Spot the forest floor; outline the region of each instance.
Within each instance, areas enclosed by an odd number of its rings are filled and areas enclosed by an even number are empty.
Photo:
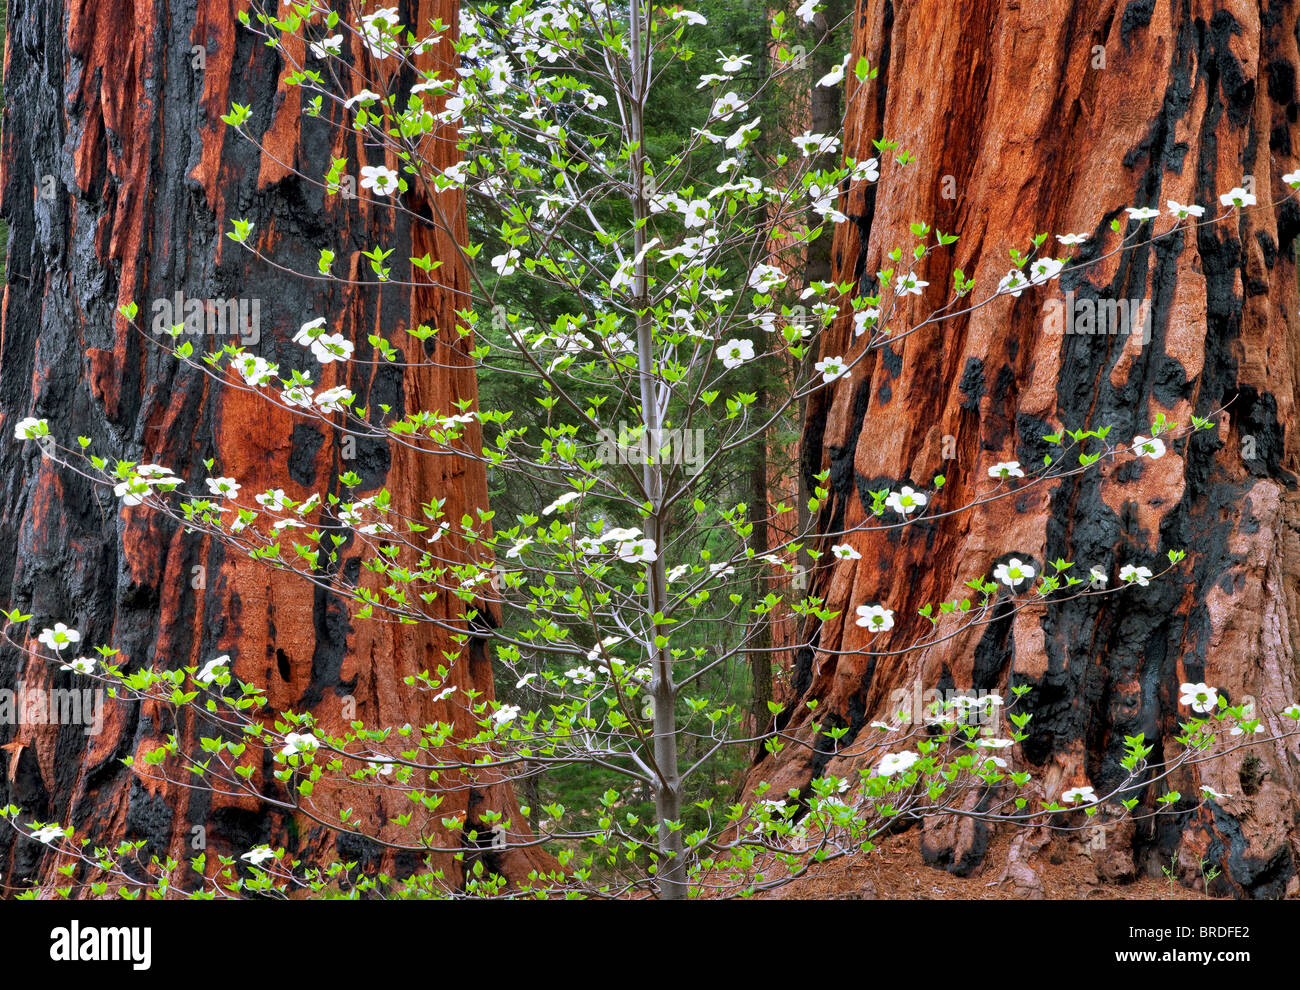
[[[1205,894],[1163,877],[1138,876],[1130,882],[1119,884],[1100,881],[1090,859],[1076,853],[1046,858],[1036,874],[1042,888],[1032,892],[1006,878],[1010,836],[994,839],[976,875],[963,877],[924,864],[920,850],[920,833],[913,831],[896,837],[867,855],[816,866],[803,879],[765,896],[782,899],[867,899],[912,900],[955,899],[989,900],[1034,899],[1205,900]]]

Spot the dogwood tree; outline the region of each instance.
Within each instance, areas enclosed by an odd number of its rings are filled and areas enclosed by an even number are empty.
[[[379,333],[357,341],[335,330],[329,313],[301,313],[296,362],[273,362],[238,343],[202,351],[176,325],[160,343],[127,305],[122,318],[221,387],[255,390],[268,402],[351,437],[482,464],[498,485],[536,495],[535,509],[504,519],[488,503],[452,518],[443,492],[419,492],[419,515],[398,511],[391,493],[347,472],[333,491],[254,491],[213,463],[206,478],[184,479],[162,464],[105,461],[90,438],[62,438],[60,424],[25,418],[13,434],[132,505],[166,514],[269,567],[289,571],[355,603],[355,621],[439,624],[456,647],[408,685],[468,712],[475,727],[353,724],[333,735],[299,711],[266,712],[266,686],[239,681],[228,655],[191,667],[148,667],[104,644],[82,654],[79,631],[61,623],[32,635],[20,610],[8,612],[10,642],[110,688],[122,703],[148,698],[190,711],[211,729],[196,753],[169,739],[137,771],[267,801],[330,829],[428,856],[428,869],[403,877],[361,873],[345,862],[305,863],[263,846],[219,863],[148,863],[152,892],[228,896],[309,889],[353,895],[746,896],[798,878],[814,863],[867,852],[901,821],[960,814],[999,824],[1080,829],[1134,810],[1139,790],[1261,736],[1259,715],[1203,684],[1183,684],[1183,750],[1152,765],[1143,736],[1126,739],[1125,780],[1105,795],[1083,786],[1048,795],[1016,755],[1028,719],[1012,696],[959,697],[876,721],[854,738],[831,720],[817,727],[817,752],[860,760],[856,777],[822,776],[798,792],[730,795],[715,787],[686,803],[688,781],[709,775],[723,752],[810,745],[770,723],[746,732],[743,707],[718,686],[719,671],[818,641],[768,645],[755,631],[785,609],[807,624],[855,621],[883,664],[1011,614],[1083,596],[1133,595],[1181,565],[1182,550],[1110,576],[1061,557],[1040,570],[1022,560],[974,562],[968,596],[923,607],[922,635],[906,638],[891,602],[863,601],[844,617],[805,593],[803,558],[817,568],[855,557],[862,532],[932,526],[1108,461],[1147,457],[1212,422],[1152,422],[1148,435],[1113,439],[1106,423],[1079,424],[1044,439],[1058,449],[1041,464],[1001,461],[970,504],[949,504],[942,477],[870,491],[868,521],[836,532],[787,524],[797,507],[780,492],[762,506],[738,499],[724,468],[818,390],[851,388],[865,355],[976,307],[1015,304],[1082,263],[1067,253],[1084,235],[1044,235],[1009,249],[1009,270],[948,273],[950,302],[922,320],[905,321],[906,301],[928,287],[936,251],[956,240],[919,217],[870,284],[802,281],[800,252],[848,219],[838,207],[853,185],[907,183],[912,156],[881,134],[869,159],[844,154],[840,134],[803,132],[775,142],[755,109],[774,80],[798,70],[815,0],[771,19],[771,66],[753,82],[749,55],[693,50],[705,13],[637,1],[531,0],[465,9],[458,23],[404,23],[396,8],[337,11],[307,0],[250,9],[242,23],[281,51],[307,114],[344,122],[373,153],[365,164],[337,158],[298,178],[402,212],[451,235],[457,257],[398,257],[382,242],[360,249],[361,275],[349,275],[347,243],[321,248],[317,269],[284,277],[460,292],[454,324],[411,327],[401,348]],[[461,348],[485,380],[510,381],[533,415],[461,402],[448,409],[400,408],[366,395],[373,369],[437,363],[434,340]],[[589,808],[550,799],[529,824],[489,807],[474,822],[440,815],[441,793],[483,781],[520,781],[579,767],[601,783]],[[1171,203],[1168,212],[1132,209],[1095,263],[1255,204],[1236,189],[1213,211]],[[94,866],[102,889],[140,887],[133,846],[90,850],[66,827],[6,808],[12,827]],[[555,870],[508,882],[479,863],[462,889],[444,882],[437,856],[542,843],[558,857]],[[645,129],[660,84],[687,72],[695,78],[690,137],[667,148]],[[498,670],[514,680],[517,702],[488,702],[449,683],[474,643],[491,644]],[[410,814],[382,823],[351,810],[347,795],[384,789],[410,798]],[[875,70],[848,57],[812,84],[868,93]],[[489,237],[456,244],[461,197],[494,223]],[[792,536],[756,551],[755,531],[776,519]],[[256,774],[268,750],[285,797],[269,795]],[[852,331],[845,353],[826,353],[821,338],[835,326]],[[233,219],[229,238],[258,253],[250,222]],[[830,497],[824,470],[809,494],[807,519]],[[247,137],[252,109],[235,104],[224,120]],[[458,163],[440,169],[431,149],[451,141]],[[1159,814],[1183,797],[1167,790]]]

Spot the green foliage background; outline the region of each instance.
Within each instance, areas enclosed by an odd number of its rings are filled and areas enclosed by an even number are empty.
[[[815,81],[814,67],[784,73],[782,86],[763,88],[774,68],[769,61],[770,11],[745,0],[717,0],[703,7],[709,22],[692,33],[694,58],[658,69],[646,117],[646,143],[650,161],[663,162],[689,143],[694,129],[704,127],[712,101],[711,89],[698,89],[700,75],[716,71],[719,54],[750,56],[750,64],[729,84],[763,120],[763,153],[783,143],[788,154],[790,136],[808,129],[806,99]],[[707,504],[721,506],[749,502],[751,520],[767,516],[767,470],[755,471],[755,464],[770,465],[781,477],[794,477],[798,408],[761,450],[756,444],[731,452],[723,466],[709,472],[711,488],[697,493]],[[544,817],[543,804],[563,803],[569,823],[597,809],[599,796],[610,786],[609,774],[591,766],[551,769],[516,785],[522,805],[528,806],[533,824]],[[756,752],[744,747],[724,747],[688,780],[682,803],[688,829],[704,825],[704,814],[693,803],[710,798],[720,805],[739,797],[746,770]],[[481,408],[512,412],[510,427],[528,426],[529,437],[540,438],[542,427],[568,421],[558,407],[548,413],[535,401],[537,394],[508,371],[484,371],[478,381]],[[550,285],[521,270],[496,281],[494,294],[507,311],[526,313],[537,328],[551,325],[559,314],[574,311],[574,299],[554,293]],[[516,474],[508,476],[489,470],[490,499],[498,532],[513,526],[520,515],[536,514],[554,498],[555,492],[526,486]],[[755,698],[755,671],[739,657],[711,672],[698,692],[720,706],[733,705],[740,720]],[[751,362],[731,373],[738,389],[759,395],[753,415],[762,420],[770,414],[769,395],[779,404],[787,387],[775,362]],[[492,204],[472,197],[468,210],[471,241],[485,243],[484,258],[508,249],[497,234],[504,214]],[[518,672],[498,662],[495,672],[499,700],[535,710],[540,699],[515,686]],[[689,649],[735,639],[736,629],[722,629],[710,637],[708,621],[696,625],[693,639],[679,637],[674,646]],[[508,351],[514,349],[504,328],[495,325],[490,307],[480,306],[478,331]],[[647,788],[638,801],[619,806],[618,812],[653,820],[654,800]],[[710,741],[686,736],[681,756],[685,767],[704,757]],[[607,208],[612,227],[626,227],[630,220],[627,200],[612,200]],[[771,590],[750,577],[750,586],[729,588],[753,600]],[[707,170],[730,153],[707,143],[701,152],[712,157]],[[585,661],[577,657],[548,667],[558,674]],[[611,526],[637,526],[640,519],[610,516]],[[762,330],[750,336],[759,354],[767,347]],[[828,59],[835,62],[844,56],[846,35]],[[724,560],[731,547],[703,547]],[[745,171],[761,176],[758,155]],[[733,258],[732,270],[746,272],[747,262]],[[688,499],[678,504],[683,515],[694,514]],[[507,631],[512,617],[523,627],[518,611],[507,610]],[[741,297],[746,290],[740,277],[731,287]],[[569,382],[573,395],[591,392]],[[606,278],[616,266],[610,256]],[[805,99],[791,103],[792,91]],[[702,519],[705,527],[720,520]],[[629,428],[639,418],[628,415]]]

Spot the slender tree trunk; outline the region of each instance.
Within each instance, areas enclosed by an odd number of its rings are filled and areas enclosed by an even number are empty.
[[[418,517],[418,502],[445,496],[453,519],[487,499],[483,469],[455,458],[415,458],[374,439],[342,444],[339,434],[186,369],[114,314],[119,304],[137,300],[147,335],[158,301],[238,299],[258,304],[260,331],[247,348],[286,369],[300,366],[302,350],[290,340],[301,324],[319,315],[357,344],[356,361],[323,369],[319,385],[347,384],[365,405],[450,410],[452,401],[477,394],[464,345],[437,344],[438,369],[401,372],[369,363],[368,333],[388,334],[399,349],[410,346],[401,328],[418,323],[451,328],[456,301],[450,292],[324,286],[278,273],[223,236],[237,216],[254,221],[257,247],[280,264],[312,272],[321,246],[337,251],[336,274],[365,278],[356,246],[378,240],[400,257],[429,250],[445,262],[439,278],[467,288],[448,239],[417,231],[388,212],[324,194],[291,170],[318,177],[332,155],[376,163],[352,132],[302,117],[299,90],[284,85],[285,62],[235,21],[233,7],[212,3],[22,3],[11,5],[3,141],[3,213],[12,227],[0,346],[0,410],[6,436],[23,415],[46,417],[64,442],[86,434],[100,456],[163,463],[202,490],[207,457],[251,493],[281,487],[293,498],[340,491],[339,474],[352,470],[364,478],[363,494],[387,485],[397,508]],[[339,733],[355,718],[371,727],[469,720],[453,699],[436,704],[402,680],[439,664],[451,643],[432,627],[357,621],[341,596],[253,563],[140,507],[128,508],[39,457],[33,445],[0,444],[0,597],[34,616],[34,628],[62,620],[82,631],[85,644],[111,642],[131,669],[151,665],[171,669],[230,654],[237,677],[266,687],[272,707],[312,711],[326,732]],[[283,845],[304,860],[330,851],[372,868],[415,869],[423,857],[391,854],[260,804],[150,780],[120,761],[152,749],[173,732],[197,753],[195,721],[159,708],[106,702],[103,732],[88,736],[78,726],[0,725],[0,804],[14,802],[32,817],[60,822],[101,843],[144,839],[144,856],[239,855],[257,843]],[[5,891],[55,882],[42,846],[0,832],[0,871]],[[68,687],[72,676],[7,649],[0,653],[0,687]],[[520,821],[508,788],[487,778],[472,790],[450,791],[438,817],[500,809]],[[478,640],[451,676],[464,689],[492,692],[490,660]],[[383,822],[410,803],[376,797],[355,812],[388,840],[411,839]],[[250,104],[264,154],[220,122],[232,102]],[[402,12],[410,24],[457,20],[452,0],[428,0]],[[357,548],[343,547],[342,570],[356,576]],[[510,852],[501,867],[522,872],[530,858]],[[189,338],[201,352],[239,341]],[[285,798],[268,765],[259,786]],[[461,840],[437,826],[435,834],[452,847]],[[432,160],[447,164],[451,141]],[[454,880],[459,866],[440,860]]]
[[[1220,214],[1219,194],[1252,181],[1262,208],[1103,259],[1095,268],[916,333],[882,350],[809,406],[803,451],[809,471],[830,467],[833,498],[819,525],[831,533],[866,519],[870,489],[908,484],[930,491],[936,473],[948,477],[934,508],[963,505],[988,486],[988,467],[1002,460],[1038,466],[1049,449],[1040,438],[1060,428],[1113,426],[1112,441],[1127,442],[1162,413],[1181,424],[1228,406],[1218,430],[1173,443],[1162,460],[1118,463],[941,521],[853,539],[862,559],[837,563],[813,588],[839,616],[819,630],[819,647],[799,657],[786,730],[808,737],[807,699],[818,699],[817,721],[850,727],[846,745],[911,689],[1031,687],[1029,736],[1020,757],[1050,799],[1072,784],[1092,783],[1099,793],[1122,780],[1123,737],[1140,733],[1156,743],[1155,764],[1177,751],[1179,682],[1202,680],[1270,714],[1297,700],[1297,364],[1299,360],[1295,244],[1300,215],[1279,176],[1297,167],[1296,7],[1260,4],[1071,2],[943,4],[866,0],[857,18],[854,49],[880,70],[864,93],[849,79],[846,151],[869,158],[873,138],[894,139],[918,158],[910,167],[883,158],[880,183],[853,194],[834,244],[834,275],[870,294],[891,249],[912,247],[908,224],[922,219],[962,240],[926,261],[919,276],[932,284],[894,329],[902,331],[947,301],[953,266],[975,275],[977,297],[987,297],[1035,233],[1090,232],[1080,258],[1098,258],[1118,243],[1108,224],[1127,207],[1197,202]],[[1194,880],[1201,855],[1225,871],[1219,885],[1242,896],[1275,897],[1295,887],[1297,745],[1291,740],[1235,753],[1169,783],[1189,797],[1204,783],[1232,798],[1112,833],[1098,867],[1103,879],[1123,880],[1177,856],[1183,880]],[[1172,548],[1186,548],[1188,562],[1150,587],[1020,613],[919,652],[879,660],[858,651],[896,649],[930,635],[916,608],[968,595],[963,583],[1015,555],[1038,568],[1059,556],[1105,570],[1114,588],[1122,564],[1159,566]],[[1087,299],[1150,301],[1151,338],[1045,333],[1043,303],[1067,290]],[[979,869],[989,837],[981,826],[928,827],[923,846],[928,862],[961,872]],[[792,746],[754,769],[780,792],[826,772],[845,773],[845,761]],[[896,628],[874,638],[853,623],[855,606],[876,601],[896,610]],[[846,311],[822,352],[853,356],[855,345]],[[1139,811],[1149,811],[1164,787],[1144,789]],[[1269,714],[1264,727],[1275,734],[1295,724]]]
[[[682,900],[687,894],[681,832],[670,830],[667,823],[680,820],[681,781],[678,769],[678,734],[675,709],[677,694],[670,651],[652,642],[646,645],[654,658],[651,687],[654,700],[653,727],[653,755],[657,775],[653,783],[660,855],[657,878],[660,899]],[[642,423],[650,456],[643,468],[643,483],[651,510],[645,529],[658,551],[646,571],[650,615],[664,611],[668,599],[664,551],[666,545],[663,468],[657,451],[663,423],[654,375],[653,338],[650,320],[643,308],[636,318]],[[638,258],[633,275],[636,298],[643,302],[648,299],[648,264],[642,257],[649,206],[644,153],[644,112],[652,74],[643,28],[644,8],[639,0],[633,0],[630,9],[630,61],[627,100],[628,123],[632,145],[631,172],[634,187],[633,206],[637,225],[634,235],[634,256]],[[668,635],[668,627],[652,624],[650,636]]]

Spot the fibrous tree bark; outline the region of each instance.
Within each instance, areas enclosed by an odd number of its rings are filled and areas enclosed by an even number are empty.
[[[291,336],[317,315],[357,344],[356,361],[321,368],[318,384],[350,386],[362,406],[444,410],[477,394],[465,343],[450,332],[469,280],[447,238],[357,198],[329,197],[298,173],[319,177],[333,155],[349,158],[351,173],[377,156],[339,123],[303,117],[300,90],[285,85],[286,60],[236,23],[234,4],[200,3],[14,3],[10,9],[3,147],[3,212],[12,227],[0,349],[0,402],[5,432],[22,416],[45,417],[64,442],[86,434],[100,456],[164,464],[202,491],[207,457],[250,494],[280,487],[292,498],[341,491],[339,475],[352,470],[363,477],[362,494],[387,486],[396,509],[418,519],[419,503],[442,497],[453,519],[487,502],[483,470],[455,456],[419,459],[378,439],[345,440],[338,432],[187,369],[114,312],[134,300],[147,335],[154,301],[176,298],[257,302],[257,339],[190,339],[201,352],[234,342],[286,369],[302,360]],[[454,648],[437,628],[366,621],[328,587],[265,568],[142,507],[129,508],[40,456],[35,444],[0,444],[0,596],[33,616],[32,631],[59,620],[80,629],[84,644],[112,643],[131,669],[148,664],[171,669],[230,654],[236,677],[265,686],[273,707],[312,711],[326,732],[339,733],[352,718],[377,727],[452,721],[471,733],[464,705],[407,687],[403,678],[436,668]],[[108,701],[102,733],[88,736],[82,726],[0,725],[0,804],[16,803],[32,818],[69,825],[98,842],[146,839],[145,853],[186,860],[200,849],[235,856],[264,841],[306,859],[326,852],[399,871],[417,868],[423,856],[389,851],[246,799],[152,781],[122,765],[174,732],[194,748],[199,729],[185,713]],[[366,280],[360,249],[380,241],[400,258],[429,251],[442,262],[439,288],[409,290],[302,280],[278,271],[223,236],[234,217],[255,222],[255,247],[278,264],[311,273],[321,247],[336,251],[335,274]],[[39,843],[0,833],[0,872],[5,890],[50,883],[53,860]],[[507,786],[461,779],[438,811],[448,818],[498,809],[520,820]],[[382,334],[417,362],[403,328],[419,324],[448,329],[426,348],[430,365],[402,371],[370,361],[369,334]],[[0,656],[0,686],[66,687],[73,675],[7,648]],[[451,683],[492,695],[491,665],[481,644],[452,667]],[[374,795],[354,811],[383,838],[404,841],[385,820],[410,804]],[[456,21],[455,0],[427,0],[400,8],[408,24]],[[252,106],[251,143],[220,121],[233,101]],[[493,866],[518,874],[534,863],[531,853],[493,854]],[[434,165],[451,164],[455,143],[441,138],[428,151]],[[340,569],[355,581],[358,559],[345,545]],[[268,759],[258,781],[280,798]],[[453,848],[461,839],[437,826],[434,837]],[[454,58],[450,42],[428,57]],[[459,865],[439,857],[454,882]]]
[[[1013,459],[1032,469],[1054,450],[1041,439],[1059,429],[1112,426],[1111,441],[1126,443],[1162,413],[1182,424],[1226,406],[1216,429],[1174,442],[1161,460],[1122,458],[1089,472],[948,518],[851,538],[863,556],[821,571],[812,589],[839,613],[796,660],[794,699],[777,724],[810,742],[810,698],[822,723],[851,727],[842,745],[867,739],[866,726],[914,689],[1031,687],[1029,736],[1018,756],[1049,799],[1071,785],[1113,786],[1122,780],[1123,737],[1145,733],[1156,766],[1177,747],[1180,682],[1206,681],[1238,704],[1252,697],[1270,735],[1295,726],[1275,714],[1297,700],[1297,529],[1297,208],[1280,176],[1297,167],[1296,8],[1248,2],[986,2],[959,4],[865,0],[856,13],[854,49],[880,71],[864,90],[848,80],[846,152],[874,157],[873,138],[896,140],[918,159],[906,168],[884,155],[880,183],[855,188],[834,245],[834,277],[872,295],[891,248],[911,249],[910,223],[923,220],[962,239],[925,260],[919,277],[932,283],[893,326],[899,333],[949,300],[952,267],[976,274],[975,299],[988,297],[1036,232],[1092,234],[1079,249],[1045,248],[1098,263],[1017,298],[1006,297],[887,345],[809,407],[804,440],[807,470],[831,469],[832,500],[819,523],[830,534],[867,520],[871,490],[908,484],[929,492],[936,474],[947,476],[934,509],[963,505],[990,487],[988,467]],[[1180,813],[1116,828],[1097,864],[1103,878],[1123,880],[1177,858],[1184,881],[1198,877],[1201,857],[1224,870],[1215,887],[1240,896],[1275,897],[1296,886],[1298,748],[1294,738],[1238,751],[1171,782],[1184,796]],[[969,597],[965,583],[1014,556],[1042,567],[1059,556],[1107,572],[1112,589],[1125,563],[1160,568],[1167,550],[1185,548],[1189,560],[1150,586],[1020,612],[917,652],[880,659],[868,654],[930,638],[930,624],[915,614],[925,603]],[[1043,305],[1068,290],[1083,299],[1149,301],[1151,336],[1052,334]],[[1219,194],[1252,183],[1260,206],[1117,253],[1111,219],[1135,233],[1124,207],[1205,204],[1207,221],[1225,212]],[[927,824],[922,848],[929,863],[966,874],[981,867],[990,835],[983,824]],[[816,754],[792,745],[756,765],[751,778],[799,788],[816,775],[853,769],[820,742]],[[875,637],[853,623],[855,606],[876,601],[896,610],[896,628]],[[822,353],[856,355],[847,309]],[[1231,796],[1195,809],[1201,783]],[[1135,239],[1144,241],[1174,224],[1166,212]],[[1138,813],[1149,812],[1164,786],[1145,788]]]

